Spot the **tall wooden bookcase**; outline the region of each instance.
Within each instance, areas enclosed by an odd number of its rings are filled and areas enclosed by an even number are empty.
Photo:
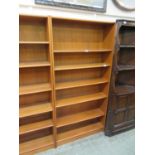
[[[20,59],[19,67],[20,79],[20,88],[19,92],[20,110],[20,154],[31,154],[72,141],[85,136],[104,130],[107,109],[109,88],[112,64],[114,41],[115,24],[113,23],[99,22],[47,17],[32,16],[20,15],[19,19],[20,37],[19,45]]]
[[[121,132],[134,128],[135,124],[135,24],[133,21],[119,20],[117,21],[116,42],[114,56],[113,64],[113,68],[111,80],[110,94],[108,107],[108,111],[106,123],[105,133],[107,136],[111,136],[120,132]]]

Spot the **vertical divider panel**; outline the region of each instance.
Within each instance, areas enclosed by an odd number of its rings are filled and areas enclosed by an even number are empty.
[[[109,83],[107,85],[106,91],[105,93],[108,97],[105,101],[105,106],[104,104],[105,110],[104,108],[105,116],[107,116],[107,111],[109,99],[109,95],[110,82],[112,70],[113,58],[114,53],[115,39],[116,26],[115,23],[112,27],[111,31],[109,33],[107,38],[105,42],[105,44],[110,44],[110,46],[112,50],[110,54],[110,58],[108,59],[108,63],[111,64],[110,68],[110,72],[107,78],[108,80],[109,78]],[[107,117],[103,117],[102,121],[103,123],[104,124],[105,124],[106,118]],[[104,129],[105,131],[105,127],[104,125]]]
[[[52,89],[51,95],[52,99],[53,116],[52,115],[53,119],[53,125],[54,123],[53,129],[54,145],[56,148],[57,146],[56,141],[57,137],[56,122],[56,109],[55,102],[56,98],[55,89],[55,80],[54,65],[54,58],[53,43],[53,39],[52,24],[52,17],[48,16],[48,30],[49,46],[49,59],[51,67],[50,68],[50,78]]]

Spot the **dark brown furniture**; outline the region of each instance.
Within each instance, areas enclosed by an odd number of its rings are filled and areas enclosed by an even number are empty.
[[[116,40],[115,49],[113,63],[113,67],[111,79],[110,89],[110,93],[108,109],[105,131],[105,135],[110,136],[125,131],[129,129],[134,128],[135,124],[135,24],[133,21],[119,20],[117,21]]]

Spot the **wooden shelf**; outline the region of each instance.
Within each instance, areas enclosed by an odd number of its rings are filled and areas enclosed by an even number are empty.
[[[36,93],[48,91],[51,91],[51,85],[48,83],[45,83],[41,84],[36,84],[30,85],[20,86],[19,91],[19,95],[24,95]]]
[[[100,123],[94,123],[96,124],[92,124],[85,127],[83,127],[69,131],[61,133],[58,133],[58,139],[57,141],[58,145],[74,140],[75,140],[82,137],[87,136],[89,135],[103,130],[104,126]]]
[[[20,126],[19,131],[19,133],[20,135],[25,134],[36,131],[51,127],[53,126],[53,123],[51,119],[47,120],[46,120],[38,122],[28,124]]]
[[[49,42],[47,41],[19,41],[19,44],[49,44]]]
[[[111,65],[104,63],[95,63],[93,64],[84,64],[80,65],[82,64],[73,65],[69,65],[59,66],[55,66],[55,71],[68,70],[82,69],[93,68],[103,68],[101,67],[105,68],[103,67],[108,67]]]
[[[135,87],[134,86],[124,85],[126,86],[122,85],[124,86],[116,86],[115,91],[117,95],[122,95],[135,93]]]
[[[135,48],[135,45],[120,45],[120,48]]]
[[[52,111],[52,107],[50,102],[48,103],[42,103],[31,106],[23,107],[20,108],[19,113],[19,117],[22,118],[26,117],[40,114],[48,112],[51,112]]]
[[[118,68],[119,71],[130,70],[134,70],[135,68],[135,66],[133,65],[119,65]]]
[[[61,144],[70,140],[75,140],[80,137],[86,136],[96,132],[104,130],[106,116],[109,88],[110,77],[112,65],[115,30],[115,23],[83,21],[77,21],[73,19],[63,19],[48,17],[20,15],[19,20],[19,48],[20,52],[19,59],[19,72],[20,76],[19,80],[19,93],[20,97],[19,110],[19,114],[20,128],[19,126],[20,155],[31,155],[51,147],[57,147],[57,143]],[[122,62],[119,64],[124,64],[127,62]],[[120,43],[124,44],[127,42],[122,42]],[[56,128],[58,132],[54,132]]]
[[[108,83],[108,81],[107,80],[102,78],[97,78],[99,79],[84,80],[69,82],[65,82],[57,83],[56,86],[56,90],[58,90],[70,88],[79,87],[84,86],[95,85],[99,84]]]
[[[43,62],[39,61],[41,62],[22,62],[19,64],[19,68],[24,68],[37,67],[43,67],[50,66],[50,63],[48,61],[46,62],[47,61]]]
[[[95,110],[84,111],[86,112],[82,112],[75,114],[71,114],[73,115],[66,116],[59,118],[57,118],[57,128],[68,125],[73,124],[84,121],[89,120],[94,118],[98,118],[99,117],[104,116],[104,112],[99,109],[93,109]]]
[[[123,22],[122,27],[126,27],[133,28],[136,26],[132,24],[124,24]]]
[[[101,93],[98,93],[87,95],[76,97],[69,98],[65,99],[57,100],[56,102],[56,106],[57,108],[67,106],[73,105],[86,102],[91,101],[103,99],[107,97],[103,92],[99,92]]]
[[[47,136],[40,138],[35,139],[27,142],[21,143],[20,144],[20,154],[29,153],[30,155],[30,152],[36,151],[42,148],[49,147],[47,146],[52,147],[54,147],[54,140],[52,135],[48,135],[50,136]]]
[[[89,50],[85,49],[87,50],[54,50],[54,53],[99,53],[97,52],[103,53],[110,52],[113,50],[111,49],[101,49],[91,50],[87,49]]]

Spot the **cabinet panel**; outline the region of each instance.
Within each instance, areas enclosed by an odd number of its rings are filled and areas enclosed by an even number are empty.
[[[114,55],[113,66],[110,85],[110,97],[109,101],[107,118],[106,120],[105,135],[110,136],[117,134],[117,133],[125,131],[134,127],[135,117],[135,112],[134,114],[135,108],[135,30],[134,21],[132,21],[118,20],[117,23],[116,38]],[[126,23],[128,24],[123,24]]]

